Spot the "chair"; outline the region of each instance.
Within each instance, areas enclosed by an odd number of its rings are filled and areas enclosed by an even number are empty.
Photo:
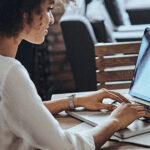
[[[96,76],[95,69],[94,44],[98,42],[97,41],[92,27],[88,20],[84,16],[78,15],[64,15],[61,17],[60,24],[67,52],[67,55],[71,65],[74,78],[75,81],[76,91],[87,91],[96,90]]]
[[[124,0],[104,0],[104,3],[107,10],[113,22],[116,27],[115,26],[115,31],[124,31],[122,32],[129,31],[144,31],[146,27],[150,26],[150,18],[148,14],[147,16],[148,12],[149,8],[150,8],[150,3],[149,5],[148,0],[142,0],[144,1],[138,0],[132,0],[128,1]],[[147,9],[142,7],[145,7],[148,6]],[[137,5],[134,4],[136,3]],[[142,4],[143,6],[140,5]],[[142,11],[144,12],[141,12]],[[148,21],[145,21],[146,20]]]
[[[140,45],[141,42],[121,42],[119,43],[110,43],[100,44],[102,43],[95,44],[95,51],[96,69],[97,89],[103,88],[112,89],[122,89],[129,88],[130,86],[133,75],[134,69],[136,62],[137,57]]]
[[[128,13],[132,24],[150,24],[150,4],[149,0],[125,0],[126,2],[126,9]]]
[[[115,26],[126,25],[131,25],[131,21],[130,20],[127,12],[126,11],[125,4],[125,0],[103,0],[104,2],[104,4],[113,22]]]
[[[118,30],[114,24],[112,20],[110,15],[107,10],[104,2],[102,1],[104,0],[92,0],[89,4],[88,2],[86,13],[87,18],[89,19],[91,23],[95,23],[95,21],[97,25],[95,26],[94,30],[96,34],[101,34],[106,35],[106,39],[102,41],[100,40],[102,39],[98,39],[99,42],[112,42],[116,41],[120,42],[129,41],[140,41],[142,38],[144,30],[142,26],[142,30],[132,31],[132,29],[128,30],[124,29],[123,30],[122,32],[120,28],[119,29],[121,31],[116,31]],[[109,2],[114,0],[108,0]],[[127,29],[129,28],[128,26]],[[102,28],[104,29],[99,29]]]

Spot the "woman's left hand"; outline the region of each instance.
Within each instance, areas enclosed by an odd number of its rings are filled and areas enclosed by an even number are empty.
[[[104,98],[109,98],[120,103],[124,102],[126,103],[130,103],[125,97],[120,94],[120,93],[105,89],[100,89],[102,90],[99,90],[94,93],[83,97],[82,101],[79,102],[81,102],[81,106],[84,107],[89,110],[101,110],[99,109],[113,110],[117,107],[116,106],[111,104],[104,104],[103,101]]]

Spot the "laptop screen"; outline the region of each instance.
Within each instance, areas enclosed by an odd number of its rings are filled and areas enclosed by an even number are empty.
[[[130,89],[129,94],[136,97],[150,102],[150,28],[146,28],[142,39],[141,46],[139,52],[139,53],[136,64],[134,74],[132,81],[132,83]]]

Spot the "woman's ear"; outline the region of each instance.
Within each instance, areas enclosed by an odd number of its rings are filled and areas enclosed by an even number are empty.
[[[24,23],[27,23],[28,15],[29,14],[25,13],[23,15],[23,19]]]
[[[23,15],[23,21],[24,31],[27,33],[29,33],[30,29],[28,21],[28,15],[29,14],[25,13]]]
[[[27,23],[27,13],[24,13],[23,16],[23,26],[26,27]]]

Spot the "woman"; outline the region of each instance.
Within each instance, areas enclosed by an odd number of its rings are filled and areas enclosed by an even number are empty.
[[[91,95],[82,97],[75,97],[72,100],[72,106],[69,102],[68,98],[59,100],[55,102],[48,101],[43,104],[37,92],[35,87],[26,70],[15,58],[18,46],[23,39],[32,43],[39,44],[44,41],[45,36],[48,32],[49,25],[54,23],[54,19],[51,12],[54,1],[52,0],[1,0],[0,3],[0,72],[0,149],[5,150],[30,150],[36,148],[50,150],[60,150],[58,149],[67,150],[75,149],[82,150],[88,150],[97,149],[105,143],[114,132],[127,126],[140,116],[150,117],[150,114],[141,106],[137,104],[132,104],[128,103],[128,100],[118,93],[112,91],[100,90]],[[103,126],[98,126],[92,130],[84,133],[71,133],[71,132],[62,130],[58,123],[52,115],[64,110],[68,110],[71,106],[77,107],[82,106],[90,110],[106,109],[110,110],[114,110],[111,115],[108,121],[104,122]],[[122,103],[118,108],[112,105],[102,103],[103,98],[107,97]]]

